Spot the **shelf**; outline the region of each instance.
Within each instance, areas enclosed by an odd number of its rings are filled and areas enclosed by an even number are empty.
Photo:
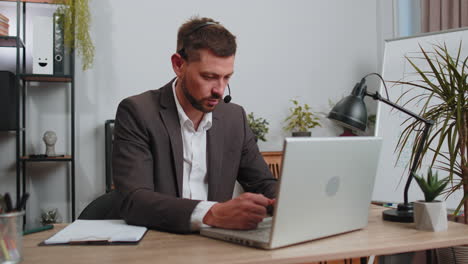
[[[36,158],[32,158],[29,156],[23,156],[19,159],[22,161],[29,162],[48,162],[46,161],[53,162],[65,162],[72,161],[72,157],[70,155],[66,155],[63,157],[54,157]]]
[[[75,160],[75,98],[74,57],[71,52],[69,64],[70,69],[63,74],[35,74],[31,71],[27,72],[24,66],[27,57],[26,50],[30,48],[26,44],[26,39],[22,36],[32,32],[26,28],[30,26],[27,22],[27,12],[31,14],[29,9],[38,11],[42,14],[42,10],[46,11],[51,15],[57,7],[65,5],[69,1],[61,0],[0,0],[0,14],[3,5],[9,8],[16,9],[16,16],[9,14],[10,24],[18,20],[22,29],[21,34],[17,34],[16,30],[10,33],[15,33],[15,36],[0,36],[0,47],[9,47],[16,51],[16,66],[17,70],[14,82],[14,87],[18,92],[17,104],[19,113],[15,112],[15,120],[17,123],[12,130],[5,126],[6,133],[16,134],[16,149],[15,153],[16,177],[16,199],[19,200],[22,194],[26,193],[31,186],[28,181],[31,176],[32,172],[28,173],[25,166],[32,162],[36,165],[55,166],[61,166],[65,165],[69,169],[66,175],[69,182],[65,189],[70,193],[70,199],[66,198],[71,216],[71,221],[75,221],[76,209]],[[26,88],[33,87],[37,87],[38,83],[54,87],[70,89],[67,98],[69,98],[71,103],[69,111],[71,118],[70,123],[71,127],[70,136],[70,148],[68,153],[59,157],[48,157],[39,153],[29,152],[26,149],[29,140],[26,131],[30,130],[22,125],[28,120],[28,115],[27,106],[31,103],[28,97]],[[5,57],[0,54],[0,61]],[[30,217],[24,220],[33,220]]]
[[[17,37],[15,36],[0,36],[0,47],[16,47],[17,43]],[[20,48],[24,48],[24,44],[20,37],[19,39],[20,44]]]
[[[34,3],[50,4],[54,4],[54,1],[52,0],[21,0],[21,2]],[[0,0],[0,2],[16,2],[16,0]]]
[[[24,131],[24,128],[14,129],[1,129],[0,127],[0,132],[13,132],[20,131]]]
[[[33,74],[23,74],[19,77],[26,81],[46,82],[72,82],[72,76],[70,75],[51,75]]]

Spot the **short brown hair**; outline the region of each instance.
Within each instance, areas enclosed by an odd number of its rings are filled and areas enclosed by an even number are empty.
[[[213,52],[216,56],[227,57],[235,55],[237,46],[235,36],[231,33],[219,23],[210,18],[206,18],[192,17],[179,28],[177,39],[177,51],[185,60],[196,61],[200,59],[198,50],[203,49],[207,49]]]

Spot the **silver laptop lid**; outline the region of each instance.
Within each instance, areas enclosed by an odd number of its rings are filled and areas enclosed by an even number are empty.
[[[270,244],[270,248],[280,247],[362,228],[367,225],[369,209],[380,152],[382,138],[370,137],[341,137],[325,138],[286,138],[284,144],[284,150],[280,183]]]

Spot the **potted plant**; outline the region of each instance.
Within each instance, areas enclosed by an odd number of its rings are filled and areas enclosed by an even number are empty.
[[[53,208],[51,209],[42,209],[41,216],[41,224],[44,225],[52,224],[60,222],[59,221],[59,217],[58,210],[57,208]]]
[[[247,116],[248,122],[248,124],[255,136],[255,140],[258,141],[259,139],[263,141],[266,141],[265,137],[269,130],[268,126],[269,122],[265,119],[260,117],[259,118],[255,118],[253,112],[252,112]]]
[[[78,55],[82,57],[82,67],[83,71],[88,69],[92,66],[94,58],[94,51],[95,49],[89,33],[90,21],[90,14],[88,0],[54,0],[54,3],[60,4],[55,13],[61,20],[59,23],[63,25],[64,37],[64,46],[69,49],[76,50]]]
[[[434,199],[443,192],[449,182],[449,178],[438,179],[438,171],[434,174],[429,167],[426,180],[423,176],[413,174],[414,178],[424,194],[425,200],[423,201],[416,201],[414,204],[414,221],[417,229],[437,232],[438,231],[442,231],[447,229],[447,211],[445,201],[436,200]]]
[[[298,137],[311,136],[311,132],[308,130],[321,125],[319,122],[320,119],[312,112],[310,107],[308,104],[304,104],[302,107],[297,100],[291,100],[294,105],[294,107],[289,108],[291,114],[284,120],[288,124],[283,128],[287,131],[291,131],[293,137]]]
[[[468,223],[468,116],[468,102],[467,98],[468,90],[467,78],[468,74],[468,57],[461,57],[461,51],[462,43],[460,43],[457,54],[450,54],[446,45],[433,45],[433,50],[428,52],[420,46],[422,55],[422,59],[429,66],[431,70],[424,70],[417,66],[413,59],[406,58],[416,71],[420,79],[412,82],[396,82],[399,84],[403,84],[407,87],[421,91],[418,95],[411,97],[409,101],[418,101],[422,106],[419,115],[428,120],[433,120],[435,123],[429,134],[428,140],[424,143],[421,155],[431,158],[430,166],[449,173],[449,180],[452,184],[446,192],[447,196],[462,188],[465,194],[455,211],[456,215],[464,204],[464,211],[465,223]],[[400,154],[408,147],[412,148],[411,162],[414,162],[414,155],[419,145],[419,140],[423,132],[424,122],[413,119],[409,119],[404,122],[406,125],[399,139],[397,147]],[[405,97],[405,91],[398,101]],[[421,164],[421,159],[417,162]]]

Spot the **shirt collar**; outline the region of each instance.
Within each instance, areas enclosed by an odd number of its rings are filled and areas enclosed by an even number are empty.
[[[173,81],[172,86],[172,88],[174,96],[178,114],[180,122],[181,127],[185,127],[190,128],[194,131],[194,127],[193,123],[188,117],[180,104],[180,103],[177,97],[175,89],[178,78],[177,78]],[[199,125],[199,128],[201,128],[205,131],[209,130],[211,128],[212,124],[212,114],[210,111],[209,113],[205,113]]]

